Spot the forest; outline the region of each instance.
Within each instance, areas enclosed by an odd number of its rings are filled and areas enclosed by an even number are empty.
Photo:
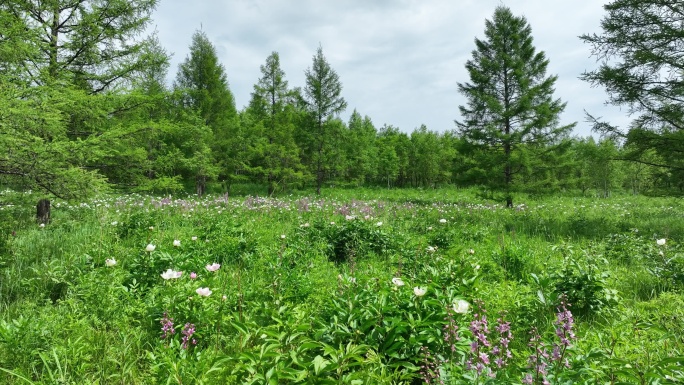
[[[608,60],[594,71],[578,75],[585,81],[607,88],[613,104],[629,107],[635,124],[623,131],[588,116],[594,122],[594,137],[581,138],[571,134],[575,123],[557,121],[567,102],[553,98],[556,77],[545,73],[550,59],[533,47],[531,25],[502,7],[486,25],[484,40],[477,39],[472,58],[465,64],[471,79],[459,79],[458,90],[469,102],[454,111],[455,129],[444,132],[432,131],[426,126],[410,129],[376,124],[358,105],[345,123],[338,116],[349,107],[343,97],[342,82],[319,46],[313,53],[311,66],[305,69],[306,85],[289,85],[277,51],[266,57],[247,106],[238,111],[227,75],[208,36],[200,30],[193,35],[189,53],[168,85],[169,55],[154,36],[142,35],[156,4],[155,0],[105,1],[4,2],[0,10],[0,70],[1,149],[0,175],[3,185],[20,190],[31,189],[65,199],[90,196],[107,191],[161,194],[227,192],[244,183],[262,187],[254,193],[266,194],[321,187],[400,187],[477,186],[488,196],[507,199],[515,192],[555,193],[564,192],[608,196],[615,191],[637,194],[681,194],[684,187],[681,162],[682,138],[681,65],[676,62],[681,38],[652,33],[640,42],[623,42],[616,39],[627,26],[628,10],[615,10],[604,22],[605,35],[581,37],[596,57],[624,57],[624,64],[612,68]],[[671,20],[664,16],[653,28],[672,29]],[[652,46],[647,59],[641,56]]]

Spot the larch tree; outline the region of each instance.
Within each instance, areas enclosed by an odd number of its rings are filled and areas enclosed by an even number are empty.
[[[138,100],[128,94],[130,83],[136,72],[167,58],[143,54],[151,40],[143,35],[157,0],[58,0],[42,1],[17,0],[0,2],[0,70],[0,111],[0,149],[0,173],[10,177],[21,186],[38,189],[62,198],[74,198],[98,191],[106,186],[99,172],[105,167],[101,161],[118,141],[138,128],[119,124],[115,119],[120,113],[137,107]]]
[[[323,54],[322,47],[319,47],[313,58],[312,66],[305,71],[306,83],[304,90],[304,98],[310,114],[310,129],[308,133],[309,151],[309,158],[315,170],[317,193],[319,195],[325,176],[326,169],[329,165],[325,159],[333,147],[337,125],[333,124],[333,118],[346,109],[347,103],[341,95],[342,89],[342,84],[337,73],[330,66]]]
[[[629,127],[618,127],[589,115],[594,124],[594,129],[601,133],[616,136],[626,140],[626,151],[621,155],[622,159],[648,164],[668,169],[680,191],[684,190],[684,2],[677,0],[615,0],[603,6],[606,14],[601,22],[602,34],[585,34],[579,38],[592,47],[592,54],[600,62],[599,69],[583,73],[581,78],[593,85],[605,88],[608,94],[608,103],[617,106],[626,107],[627,111],[634,119]],[[660,159],[644,155],[653,150]]]
[[[471,82],[458,84],[459,91],[467,98],[467,105],[459,107],[462,119],[456,122],[459,134],[466,144],[465,148],[473,158],[475,165],[469,175],[471,181],[503,193],[507,207],[513,207],[513,193],[516,188],[516,175],[529,166],[533,165],[532,161],[553,150],[575,125],[559,125],[559,117],[566,104],[552,97],[557,76],[546,76],[548,60],[543,52],[537,52],[533,44],[531,28],[525,18],[514,16],[508,7],[498,6],[495,11],[492,20],[485,20],[485,39],[475,39],[476,47],[466,65]]]
[[[252,116],[254,156],[256,158],[252,167],[254,173],[264,178],[268,185],[268,195],[272,194],[278,189],[283,189],[287,186],[302,179],[302,167],[299,156],[299,149],[294,141],[295,119],[294,93],[288,89],[288,83],[285,79],[285,74],[280,65],[280,58],[278,52],[272,52],[268,57],[265,64],[260,67],[262,76],[254,86],[254,91],[247,111]]]
[[[179,97],[181,107],[193,112],[199,116],[203,124],[211,129],[211,135],[202,137],[204,144],[198,153],[205,154],[195,162],[195,171],[196,189],[198,196],[205,193],[207,181],[219,175],[230,181],[234,178],[234,174],[242,167],[238,154],[240,146],[237,115],[234,98],[229,88],[227,77],[223,66],[219,61],[215,48],[203,31],[197,31],[193,34],[189,54],[179,67],[174,86]],[[218,161],[221,168],[216,167],[215,159],[211,157],[212,151]]]

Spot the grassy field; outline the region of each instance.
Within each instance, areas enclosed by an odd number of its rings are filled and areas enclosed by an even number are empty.
[[[34,195],[2,192],[0,255],[0,383],[5,384],[496,384],[675,384],[684,382],[684,201],[674,198],[618,197],[607,199],[560,197],[534,198],[519,196],[514,210],[477,197],[472,190],[327,190],[323,196],[158,198],[130,195],[104,198],[76,204],[53,202],[52,222],[41,228],[33,219]]]

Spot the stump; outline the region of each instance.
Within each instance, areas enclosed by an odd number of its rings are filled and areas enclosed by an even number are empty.
[[[37,208],[36,217],[37,223],[47,224],[50,220],[50,201],[47,199],[42,199],[38,201]]]

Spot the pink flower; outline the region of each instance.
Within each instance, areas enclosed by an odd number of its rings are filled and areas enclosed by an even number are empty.
[[[212,293],[212,292],[209,288],[205,288],[199,287],[201,288],[196,289],[196,293],[200,296],[207,297],[211,295]]]
[[[192,279],[196,279],[197,278],[197,274],[195,272],[191,272],[190,274],[190,278]]]
[[[213,264],[205,266],[206,270],[210,271],[208,272],[213,272],[218,270],[219,269],[221,265],[217,263],[213,263]]]

